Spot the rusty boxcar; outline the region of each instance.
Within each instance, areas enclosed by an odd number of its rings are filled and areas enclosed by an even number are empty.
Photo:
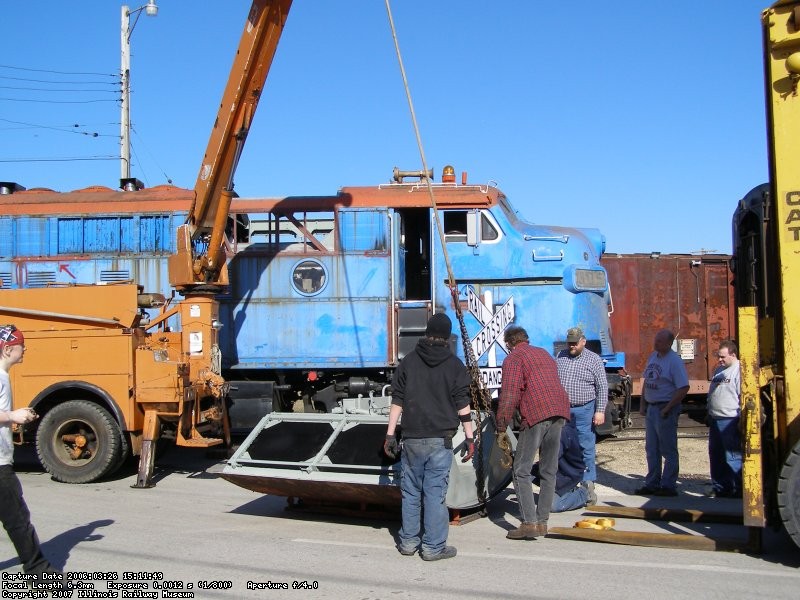
[[[649,355],[653,349],[653,338],[659,329],[668,328],[676,334],[675,350],[682,356],[690,379],[690,394],[707,394],[710,377],[717,364],[716,351],[721,340],[736,338],[733,287],[733,277],[730,266],[730,254],[664,254],[654,252],[630,254],[604,254],[601,261],[608,273],[610,288],[613,292],[611,307],[611,327],[615,348],[626,352],[626,367],[633,380],[633,395],[638,396],[641,392],[641,378]]]

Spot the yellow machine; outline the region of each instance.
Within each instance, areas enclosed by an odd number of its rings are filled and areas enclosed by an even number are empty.
[[[797,163],[800,151],[800,0],[781,0],[763,12],[766,105],[769,148],[770,184],[756,188],[741,201],[734,218],[734,235],[739,344],[742,369],[742,424],[744,435],[744,523],[753,527],[782,523],[796,544],[800,547],[800,300],[800,170]]]
[[[11,371],[15,408],[32,406],[42,418],[18,434],[20,442],[35,435],[38,457],[53,478],[66,483],[92,482],[115,471],[130,453],[141,456],[136,487],[151,487],[156,443],[160,437],[173,437],[179,446],[208,447],[229,442],[230,435],[225,400],[228,386],[220,375],[221,363],[218,342],[218,305],[214,298],[227,283],[225,244],[225,231],[233,189],[233,176],[292,0],[255,0],[250,10],[194,190],[194,200],[186,224],[178,229],[176,253],[169,261],[169,283],[185,297],[173,306],[160,294],[146,294],[134,283],[0,290],[0,323],[14,323],[26,336],[25,360]],[[161,313],[150,321],[144,310],[161,307]],[[179,319],[179,331],[167,326],[168,319]]]

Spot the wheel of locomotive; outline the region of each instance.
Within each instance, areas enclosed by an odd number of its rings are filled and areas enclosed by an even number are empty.
[[[121,464],[120,456],[122,452],[122,435],[117,424],[107,410],[91,402],[83,400],[73,400],[59,405],[48,411],[39,424],[36,441],[37,453],[42,464],[55,480],[66,483],[87,483],[95,481],[117,469]]]
[[[780,515],[786,529],[795,544],[800,548],[800,440],[793,448],[783,466],[779,475],[777,496]]]

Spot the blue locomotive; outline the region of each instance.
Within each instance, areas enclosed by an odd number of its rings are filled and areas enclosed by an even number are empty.
[[[221,367],[231,385],[230,412],[233,430],[248,430],[270,411],[333,412],[344,398],[385,394],[394,367],[424,332],[427,319],[433,312],[445,312],[457,323],[445,253],[451,266],[468,340],[488,388],[498,388],[504,351],[501,333],[512,322],[525,326],[533,343],[555,353],[566,347],[566,329],[577,324],[586,334],[588,347],[602,356],[608,369],[610,401],[606,429],[627,424],[631,384],[624,370],[624,354],[613,350],[609,317],[611,298],[606,272],[599,262],[606,242],[599,230],[537,225],[524,221],[502,192],[491,185],[456,183],[451,166],[438,184],[426,181],[426,174],[397,172],[390,183],[369,187],[345,187],[332,196],[234,200],[228,230],[229,288],[221,300]],[[116,192],[103,187],[65,193],[0,185],[0,281],[3,287],[26,287],[134,280],[148,291],[171,294],[166,268],[167,258],[174,250],[174,230],[185,218],[192,199],[191,191],[165,186],[131,192]],[[464,348],[453,340],[456,351],[464,359]]]

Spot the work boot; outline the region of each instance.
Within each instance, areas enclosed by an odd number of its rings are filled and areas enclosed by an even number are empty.
[[[597,496],[595,490],[595,485],[593,481],[584,481],[580,484],[587,489],[588,495],[587,501],[587,505],[595,505],[597,502]]]
[[[545,520],[544,522],[540,522],[534,523],[535,533],[537,537],[545,537],[548,532],[548,524]]]
[[[421,556],[423,560],[428,561],[434,561],[451,558],[456,556],[457,552],[456,548],[452,546],[446,546],[443,550],[439,552],[434,554],[429,554],[421,551]]]
[[[404,556],[410,556],[414,555],[417,551],[417,547],[407,547],[402,545],[398,543],[396,547],[400,554]]]
[[[541,524],[529,522],[522,522],[518,528],[508,532],[506,536],[507,539],[516,540],[535,540],[538,535],[544,535],[546,532],[546,523],[544,523],[544,533],[540,533],[539,527]]]

